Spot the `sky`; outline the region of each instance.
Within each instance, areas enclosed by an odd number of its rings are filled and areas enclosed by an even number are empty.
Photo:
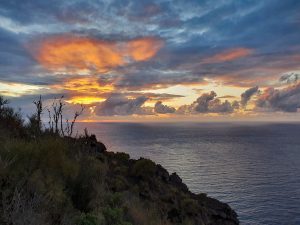
[[[86,106],[80,121],[132,121],[189,120],[194,121],[253,120],[300,120],[300,1],[296,0],[202,0],[141,0],[137,1],[127,0],[11,0],[0,2],[0,94],[9,100],[14,107],[21,107],[23,114],[28,115],[34,110],[32,102],[41,94],[45,108],[50,107],[53,100],[63,97],[66,117],[70,117],[82,105]]]

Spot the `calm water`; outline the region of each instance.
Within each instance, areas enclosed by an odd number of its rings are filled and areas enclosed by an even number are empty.
[[[258,124],[252,125],[248,124],[212,123],[201,124],[183,123],[170,124],[156,123],[96,123],[94,124],[79,124],[78,127],[88,127],[89,131],[94,133],[106,144],[110,151],[123,151],[129,153],[132,158],[147,157],[161,164],[171,172],[177,172],[192,191],[198,193],[203,192],[222,201],[229,203],[236,211],[242,224],[265,225],[300,225],[300,125],[286,124]]]

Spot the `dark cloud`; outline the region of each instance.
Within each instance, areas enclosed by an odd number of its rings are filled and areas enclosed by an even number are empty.
[[[235,112],[233,111],[237,108],[238,108],[239,103],[235,101],[232,103],[226,100],[223,103],[219,98],[215,98],[218,96],[217,95],[214,91],[209,92],[211,93],[206,93],[202,94],[199,98],[190,105],[185,105],[181,106],[177,109],[177,113],[181,114],[185,114],[206,113],[219,113],[223,114]]]
[[[300,83],[299,83],[283,89],[279,89],[269,88],[262,93],[259,97],[256,102],[256,106],[260,109],[265,109],[271,111],[295,112],[300,108]]]
[[[62,1],[56,0],[50,2],[41,0],[32,1],[30,0],[25,0],[21,3],[17,0],[13,0],[9,1],[0,1],[1,14],[6,17],[10,18],[14,21],[21,24],[29,24],[46,23],[52,20],[55,16],[55,12],[60,11],[60,6],[62,5]]]
[[[149,100],[154,101],[162,101],[174,99],[185,97],[183,95],[179,95],[164,93],[159,93],[143,92],[144,93],[136,92],[122,92],[122,94],[128,96],[132,97],[136,97],[141,96],[141,94],[149,99]]]
[[[227,100],[226,100],[223,102],[222,103],[220,99],[215,99],[209,103],[208,112],[215,113],[232,113],[237,106],[238,108],[237,102],[232,103]]]
[[[209,103],[210,103],[214,100],[217,95],[214,91],[209,92],[211,93],[205,93],[200,96],[193,104],[194,104],[194,109],[196,112],[205,113],[209,111]]]
[[[218,97],[220,99],[231,99],[236,98],[236,96],[230,95],[226,95]]]
[[[300,79],[300,74],[292,72],[291,73],[287,73],[282,75],[279,80],[282,83],[288,83],[286,84],[297,83]]]
[[[151,70],[144,69],[146,70],[139,69],[141,70],[129,71],[127,72],[118,79],[115,84],[119,88],[130,90],[156,89],[172,86],[179,84],[196,84],[207,83],[203,79],[203,77],[189,73],[185,71],[167,70],[158,70],[150,69]]]
[[[260,87],[256,86],[251,88],[250,88],[245,91],[245,92],[241,94],[241,104],[242,106],[246,106],[248,102],[251,98],[251,97],[257,93],[258,93],[259,90],[257,89]]]
[[[154,107],[154,112],[160,114],[164,114],[173,113],[177,110],[173,107],[172,107],[165,105],[160,101],[156,102],[156,103]]]
[[[130,4],[129,7],[120,9],[120,14],[122,14],[132,20],[149,20],[154,17],[160,15],[158,14],[163,13],[163,10],[158,4],[144,1],[139,1],[135,3],[137,4]]]
[[[149,109],[145,107],[142,107],[144,103],[149,99],[147,97],[141,96],[134,99],[129,99],[123,96],[124,95],[114,94],[107,98],[104,102],[99,104],[95,109],[96,114],[100,116],[107,116],[120,115],[124,116],[126,115],[141,114],[143,115],[152,114],[152,112],[149,112]]]
[[[30,73],[36,64],[36,62],[32,59],[31,55],[27,52],[23,44],[21,39],[20,41],[20,35],[15,34],[0,27],[0,80],[5,80],[10,81],[20,79],[26,74]]]

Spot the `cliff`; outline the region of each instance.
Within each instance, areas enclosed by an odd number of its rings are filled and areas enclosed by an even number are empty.
[[[24,123],[22,117],[12,109],[0,105],[0,225],[128,225],[168,225],[172,224],[197,225],[234,225],[239,224],[236,213],[226,204],[202,194],[192,194],[176,173],[170,174],[161,166],[148,159],[132,160],[126,153],[115,153],[107,151],[105,145],[97,141],[96,137],[85,132],[85,135],[75,138],[67,137],[52,130],[42,129],[39,117],[31,117],[30,123]]]
[[[97,141],[94,135],[76,139],[46,136],[31,140],[26,140],[19,138],[6,138],[2,133],[0,154],[1,216],[1,224],[91,224],[135,224],[140,225],[145,224],[196,224],[231,225],[238,224],[237,215],[229,206],[203,194],[192,194],[176,173],[170,175],[167,170],[148,159],[132,160],[127,154],[108,152],[103,144]]]

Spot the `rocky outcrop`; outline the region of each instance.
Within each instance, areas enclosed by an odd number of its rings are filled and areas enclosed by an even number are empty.
[[[217,200],[206,196],[206,194],[195,194],[189,191],[187,186],[183,183],[181,178],[175,173],[169,174],[167,170],[151,161],[151,160],[142,158],[138,160],[129,159],[129,155],[122,153],[103,152],[109,165],[108,183],[111,190],[126,193],[126,192],[138,194],[139,198],[143,201],[148,202],[155,205],[159,212],[161,217],[173,224],[217,225],[235,225],[239,224],[236,214],[228,205]]]

